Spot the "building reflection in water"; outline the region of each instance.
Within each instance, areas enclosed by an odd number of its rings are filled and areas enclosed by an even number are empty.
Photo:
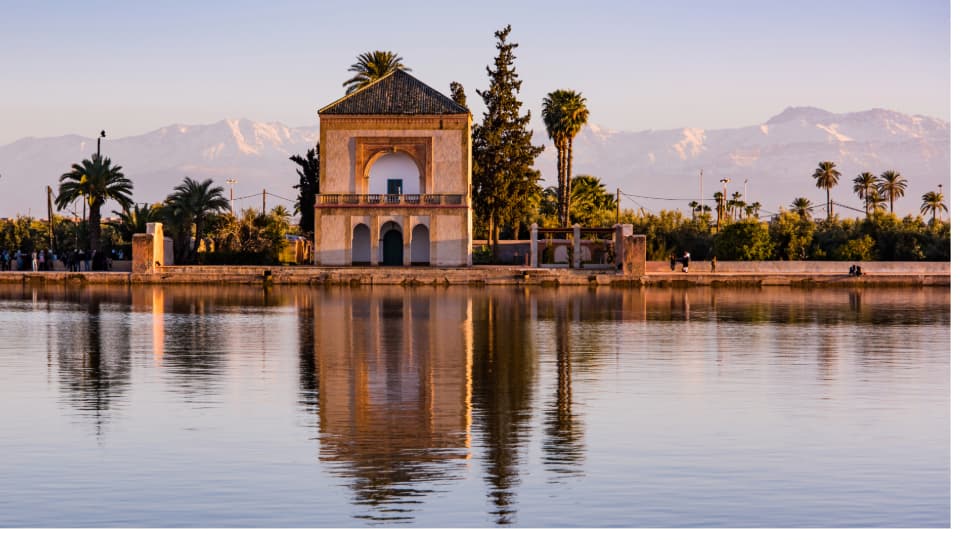
[[[526,465],[526,454],[540,427],[534,425],[539,344],[555,344],[554,396],[544,406],[543,448],[545,467],[558,478],[581,474],[586,452],[583,423],[575,410],[574,377],[594,366],[593,356],[609,348],[592,329],[591,322],[619,318],[623,310],[622,295],[589,295],[500,289],[479,294],[469,290],[449,290],[439,295],[433,291],[352,289],[347,291],[329,290],[313,295],[313,306],[300,305],[299,340],[301,402],[307,410],[315,410],[319,421],[320,460],[329,463],[354,492],[354,501],[363,508],[358,517],[374,520],[413,520],[412,513],[428,494],[441,490],[447,481],[463,477],[472,451],[471,430],[478,439],[475,459],[480,463],[491,513],[498,524],[514,523],[518,506],[517,494]],[[544,321],[553,329],[539,337]]]
[[[411,511],[445,481],[462,477],[470,454],[471,381],[470,302],[466,296],[425,294],[404,290],[355,290],[319,292],[315,297],[311,328],[301,323],[301,345],[313,332],[316,405],[320,434],[320,460],[333,464],[334,473],[348,479],[356,503],[362,507],[358,517],[374,520],[412,520]],[[304,361],[307,354],[301,349],[301,376],[311,375]],[[301,382],[301,389],[310,395],[310,383]]]

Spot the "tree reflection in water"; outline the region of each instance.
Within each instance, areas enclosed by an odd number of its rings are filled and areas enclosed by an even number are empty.
[[[83,415],[93,418],[98,438],[103,434],[104,424],[108,421],[115,402],[122,403],[124,394],[129,390],[131,376],[129,324],[121,318],[121,309],[128,309],[128,305],[112,303],[113,298],[94,291],[85,291],[84,298],[72,297],[78,307],[86,308],[67,324],[60,324],[55,327],[56,353],[61,394],[71,406]],[[112,308],[105,313],[101,305],[106,301]]]
[[[227,362],[226,351],[227,321],[217,313],[216,306],[225,302],[221,299],[181,294],[171,294],[165,317],[164,352],[163,363],[165,367],[164,373],[169,376],[176,390],[184,395],[188,401],[211,401],[225,381],[223,375]]]
[[[554,340],[556,344],[556,379],[555,400],[546,408],[546,418],[545,435],[543,442],[544,462],[548,470],[562,476],[580,474],[585,452],[583,425],[573,410],[573,402],[572,359],[574,355],[571,343],[571,320],[574,316],[571,299],[556,302],[553,314],[554,320]]]
[[[523,450],[530,440],[533,386],[536,374],[536,365],[534,361],[533,336],[531,305],[524,293],[511,291],[511,294],[499,295],[492,294],[473,302],[473,370],[475,419],[484,438],[483,460],[488,491],[488,498],[494,505],[492,512],[498,524],[510,524],[515,520],[517,501],[515,492],[521,476]]]

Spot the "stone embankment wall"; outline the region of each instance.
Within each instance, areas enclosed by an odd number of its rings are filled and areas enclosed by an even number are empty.
[[[812,274],[847,273],[851,265],[859,265],[863,273],[904,274],[914,274],[937,273],[950,274],[950,262],[906,261],[746,261],[717,261],[715,273],[746,273],[763,274],[786,273],[805,273]],[[669,261],[646,261],[646,273],[670,272]],[[693,272],[712,272],[712,261],[692,261],[689,269]],[[678,260],[675,272],[680,272],[681,265]]]
[[[783,266],[777,272],[711,272],[707,263],[706,270],[695,264],[690,273],[650,270],[641,275],[629,275],[611,270],[577,270],[558,268],[544,268],[536,269],[512,266],[480,266],[467,268],[405,267],[345,267],[337,268],[306,266],[171,266],[155,267],[153,273],[94,272],[0,272],[0,283],[41,284],[45,282],[64,282],[81,286],[86,283],[99,283],[123,285],[140,284],[235,284],[254,285],[287,284],[325,286],[360,286],[383,285],[426,286],[532,286],[697,287],[751,287],[774,286],[817,287],[879,287],[950,286],[949,265],[938,263],[911,263],[901,268],[890,262],[886,272],[866,270],[868,274],[858,277],[848,276],[845,266],[834,272],[807,272]]]
[[[287,284],[330,286],[402,285],[407,286],[555,286],[690,287],[694,286],[731,287],[793,286],[797,287],[950,286],[950,262],[860,262],[863,276],[849,276],[848,270],[851,263],[839,261],[784,261],[742,262],[718,261],[714,270],[710,261],[693,261],[689,273],[681,273],[679,264],[672,273],[666,261],[645,261],[645,236],[625,237],[618,258],[624,261],[622,270],[602,269],[536,268],[517,266],[481,266],[452,268],[430,267],[390,267],[246,266],[166,266],[162,230],[154,227],[149,234],[135,235],[133,272],[0,272],[0,283],[24,283],[65,282],[69,284],[99,283],[123,285],[138,284],[235,284],[256,285]]]

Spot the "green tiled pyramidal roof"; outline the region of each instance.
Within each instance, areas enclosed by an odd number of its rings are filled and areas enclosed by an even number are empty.
[[[365,87],[334,102],[319,110],[319,114],[330,115],[419,115],[463,114],[470,112],[448,97],[428,86],[405,71],[395,70]]]

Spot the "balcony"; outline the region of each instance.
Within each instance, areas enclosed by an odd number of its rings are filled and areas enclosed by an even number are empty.
[[[466,196],[461,194],[324,194],[318,194],[317,199],[317,207],[398,207],[459,207],[466,205]]]

